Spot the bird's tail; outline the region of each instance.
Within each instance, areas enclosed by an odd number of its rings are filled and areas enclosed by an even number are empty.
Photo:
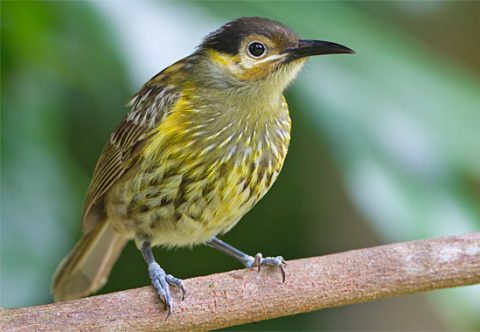
[[[52,292],[55,301],[69,300],[83,297],[95,292],[105,284],[108,276],[113,266],[125,245],[128,239],[120,235],[113,230],[108,222],[103,222],[87,233],[83,235],[72,251],[60,264],[57,269],[53,279]]]

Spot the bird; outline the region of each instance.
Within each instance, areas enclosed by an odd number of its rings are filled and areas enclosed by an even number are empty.
[[[282,168],[290,142],[291,122],[284,91],[301,70],[309,56],[329,54],[352,54],[353,50],[343,45],[327,41],[302,39],[293,30],[279,22],[263,17],[242,17],[227,23],[206,36],[192,54],[172,64],[146,82],[128,104],[129,111],[111,135],[102,152],[94,169],[91,182],[86,196],[82,222],[83,235],[70,253],[59,265],[53,279],[52,292],[55,301],[70,300],[87,296],[97,291],[105,284],[113,266],[128,241],[133,240],[146,261],[151,282],[170,317],[174,305],[170,288],[177,287],[185,298],[186,291],[183,281],[165,272],[155,259],[151,248],[158,246],[169,248],[199,245],[206,245],[233,257],[247,268],[274,267],[280,269],[285,282],[285,261],[282,256],[264,257],[260,254],[251,256],[222,241],[219,237],[232,229],[247,212],[266,194],[277,178]]]

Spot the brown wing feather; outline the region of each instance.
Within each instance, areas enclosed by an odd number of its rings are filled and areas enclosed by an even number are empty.
[[[94,170],[92,178],[86,198],[82,222],[84,233],[88,232],[104,219],[104,198],[105,194],[127,169],[134,155],[135,147],[142,142],[150,131],[157,126],[167,115],[172,108],[179,96],[178,91],[170,86],[166,86],[160,82],[160,76],[157,76],[144,86],[137,95],[132,98],[130,111],[113,133],[109,141],[103,150]]]

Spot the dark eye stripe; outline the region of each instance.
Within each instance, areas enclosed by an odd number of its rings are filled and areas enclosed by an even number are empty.
[[[253,41],[255,42],[251,42],[248,46],[248,51],[252,57],[259,57],[263,56],[266,52],[266,48],[264,44],[260,43],[261,42]]]

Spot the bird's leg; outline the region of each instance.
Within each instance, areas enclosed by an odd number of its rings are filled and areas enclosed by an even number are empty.
[[[257,267],[259,271],[262,266],[275,266],[279,268],[281,272],[283,282],[285,282],[285,271],[284,266],[286,263],[282,256],[272,257],[263,257],[261,253],[257,253],[255,257],[248,255],[228,244],[222,241],[216,237],[213,237],[212,239],[206,242],[207,245],[224,253],[234,258],[239,261],[248,268]]]
[[[153,255],[150,242],[144,241],[141,247],[141,251],[144,258],[148,265],[149,276],[154,287],[161,300],[165,303],[165,306],[167,310],[167,318],[171,315],[173,308],[173,301],[170,292],[169,285],[178,287],[182,292],[182,300],[185,298],[186,292],[183,282],[181,279],[176,278],[169,274],[167,275],[165,272],[156,261]]]

